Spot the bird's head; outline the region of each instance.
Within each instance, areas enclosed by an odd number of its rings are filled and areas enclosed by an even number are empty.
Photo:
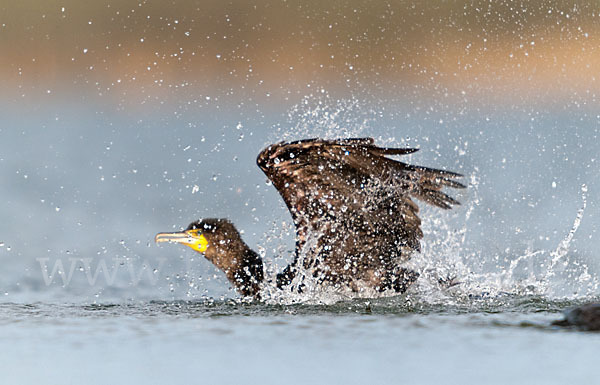
[[[227,272],[238,265],[240,261],[238,257],[246,246],[237,230],[231,222],[226,219],[216,219],[210,218],[192,222],[185,230],[180,232],[160,233],[156,235],[155,240],[158,243],[162,242],[179,243],[183,244],[204,255],[210,261],[219,268]]]

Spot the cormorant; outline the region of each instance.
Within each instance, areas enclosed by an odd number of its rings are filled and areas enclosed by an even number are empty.
[[[272,182],[284,200],[292,216],[296,230],[296,247],[294,259],[276,278],[277,288],[292,289],[292,282],[299,271],[312,275],[319,284],[346,287],[358,292],[365,287],[379,291],[392,290],[402,294],[419,274],[404,268],[400,265],[409,259],[411,252],[419,250],[422,235],[417,205],[413,202],[414,198],[444,209],[460,204],[440,190],[444,187],[461,188],[466,187],[455,180],[463,175],[448,171],[410,165],[386,156],[410,154],[418,150],[411,148],[389,148],[375,146],[372,137],[333,140],[311,139],[270,145],[257,156],[257,164]],[[201,253],[226,275],[228,279],[242,295],[260,299],[261,284],[264,280],[263,263],[260,257],[247,246],[232,223],[226,219],[203,219],[192,223],[182,232],[156,234],[155,242],[175,242],[184,244]],[[300,283],[295,290],[303,290]]]

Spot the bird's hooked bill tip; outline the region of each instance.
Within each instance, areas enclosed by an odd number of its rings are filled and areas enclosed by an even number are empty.
[[[158,233],[155,237],[155,242],[158,243],[164,242],[175,243],[192,243],[193,239],[185,232],[175,232],[171,233]]]

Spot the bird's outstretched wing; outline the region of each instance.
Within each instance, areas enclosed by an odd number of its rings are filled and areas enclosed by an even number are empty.
[[[462,176],[453,172],[409,165],[386,156],[412,154],[416,149],[385,148],[375,146],[372,138],[331,140],[312,139],[271,145],[262,151],[257,158],[257,163],[280,193],[291,213],[296,227],[297,257],[303,253],[305,266],[325,265],[327,270],[340,278],[362,276],[390,268],[391,263],[398,258],[407,259],[411,251],[419,249],[419,241],[422,237],[418,208],[411,198],[415,198],[436,206],[447,209],[458,202],[441,191],[442,187],[465,188],[454,179]]]

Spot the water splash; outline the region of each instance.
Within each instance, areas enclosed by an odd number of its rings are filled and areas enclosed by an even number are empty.
[[[598,296],[599,281],[597,276],[590,273],[588,265],[578,256],[570,252],[570,246],[581,224],[587,204],[587,185],[582,185],[581,192],[582,206],[577,212],[571,229],[554,250],[532,250],[528,248],[503,264],[498,255],[494,255],[487,250],[467,253],[463,247],[467,237],[471,213],[479,205],[478,188],[478,178],[472,175],[468,190],[474,195],[464,214],[456,213],[440,213],[426,212],[423,226],[426,240],[421,254],[415,256],[411,262],[415,268],[425,273],[415,289],[421,298],[428,301],[451,301],[461,298],[494,298],[504,295],[536,295],[550,300],[563,299],[579,299]],[[438,283],[439,278],[453,277],[460,284],[449,290],[442,289]],[[449,230],[450,217],[463,216],[465,221],[463,227],[457,231]],[[495,262],[494,268],[490,270],[489,265],[491,261]]]
[[[579,228],[584,213],[587,206],[587,185],[583,184],[581,188],[582,194],[582,207],[578,211],[575,220],[571,229],[565,238],[561,241],[556,250],[551,253],[552,258],[548,273],[548,277],[554,276],[555,272],[554,269],[557,264],[560,260],[564,260],[567,255],[570,246],[572,241],[575,234]]]
[[[345,137],[355,137],[364,136],[376,120],[379,115],[375,108],[369,107],[368,103],[353,97],[348,99],[334,100],[327,91],[321,89],[318,93],[305,96],[299,104],[292,108],[288,114],[287,126],[277,128],[277,135],[281,140],[288,141],[313,137],[318,137],[326,139],[331,139]]]
[[[369,298],[377,296],[377,292],[366,292],[357,293],[345,288],[334,288],[330,286],[321,284],[318,278],[314,277],[311,270],[302,268],[305,264],[304,258],[310,251],[319,248],[318,241],[321,234],[309,234],[303,248],[299,253],[299,258],[297,262],[298,271],[290,284],[283,291],[277,288],[275,282],[276,273],[270,268],[271,278],[263,287],[261,293],[263,299],[266,303],[273,304],[286,304],[286,305],[298,303],[309,304],[333,304],[340,301],[350,300],[354,298],[366,297]]]

